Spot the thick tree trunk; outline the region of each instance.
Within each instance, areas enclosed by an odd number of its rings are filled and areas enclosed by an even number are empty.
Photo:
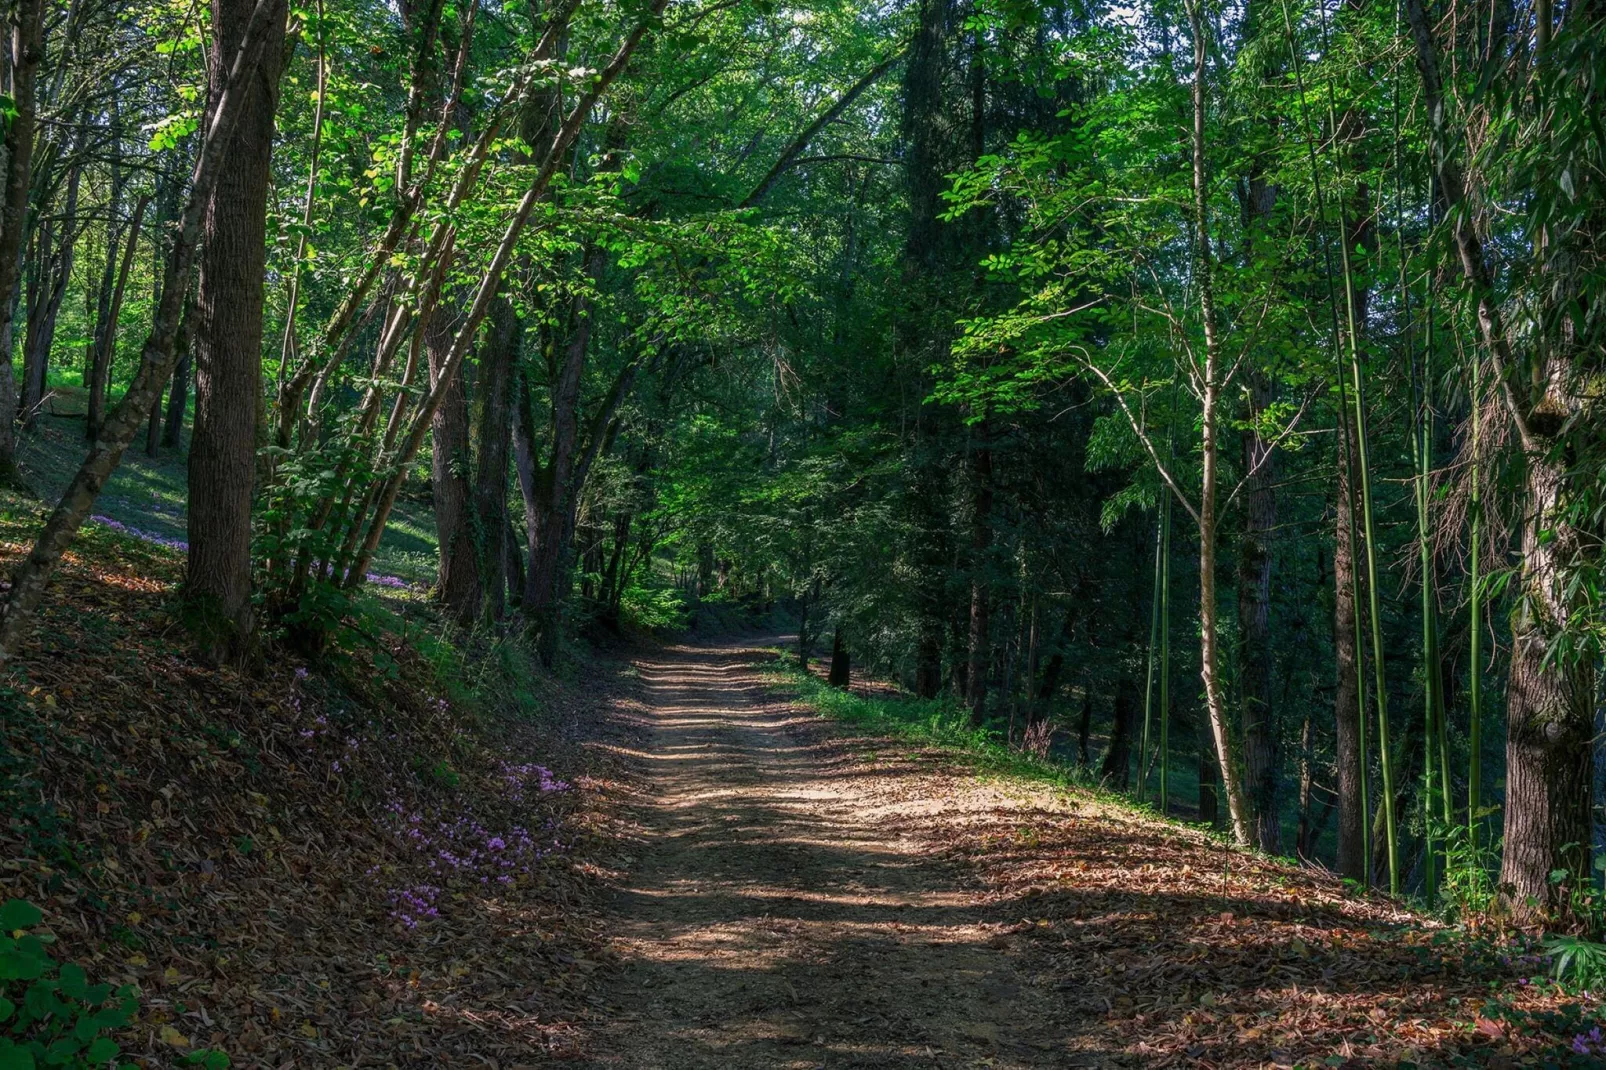
[[[0,663],[13,656],[63,554],[88,514],[144,419],[159,384],[172,375],[172,364],[184,317],[184,295],[188,291],[202,230],[202,219],[224,157],[231,145],[247,84],[257,72],[264,50],[264,38],[284,34],[284,8],[269,0],[258,0],[245,33],[244,43],[229,58],[226,90],[210,117],[191,176],[190,191],[164,271],[162,298],[155,312],[138,371],[41,529],[26,559],[13,572],[11,585],[0,608]]]
[[[472,461],[470,454],[468,405],[461,364],[454,368],[432,419],[431,487],[438,542],[438,562],[436,594],[448,612],[459,624],[470,625],[480,612],[481,581],[476,550],[474,504],[470,476]],[[426,327],[425,346],[432,390],[441,388],[440,377],[455,334],[446,316],[437,313]]]
[[[238,125],[206,208],[195,319],[196,413],[189,458],[188,565],[185,584],[186,619],[205,653],[216,659],[243,655],[255,632],[251,601],[251,513],[262,396],[261,361],[266,243],[266,214],[275,114],[284,55],[285,4],[275,0],[259,64],[242,87]],[[239,47],[255,5],[251,0],[213,0],[213,56],[209,107],[216,109],[230,61]]]
[[[1526,480],[1528,499],[1523,529],[1523,601],[1513,618],[1512,653],[1507,692],[1507,768],[1501,884],[1511,889],[1510,905],[1518,917],[1528,921],[1537,911],[1552,918],[1566,913],[1570,891],[1589,887],[1592,837],[1594,704],[1596,685],[1593,662],[1564,655],[1547,658],[1552,639],[1564,625],[1570,610],[1564,567],[1579,545],[1577,536],[1560,516],[1564,471],[1547,456],[1529,456]],[[1556,884],[1550,875],[1560,869],[1569,875],[1565,884]]]
[[[3,199],[0,203],[0,486],[19,482],[16,466],[15,436],[17,405],[13,360],[17,288],[28,225],[28,211],[36,121],[36,81],[43,50],[42,41],[43,0],[17,0],[9,57],[12,113],[6,125],[3,143],[6,158]]]
[[[1573,623],[1574,606],[1566,566],[1575,554],[1596,554],[1571,526],[1563,493],[1565,473],[1558,458],[1571,452],[1563,437],[1584,393],[1575,382],[1566,340],[1537,338],[1536,343],[1561,342],[1557,352],[1541,354],[1531,378],[1518,371],[1477,227],[1463,200],[1467,184],[1453,146],[1463,143],[1450,131],[1432,19],[1421,0],[1407,0],[1406,4],[1429,123],[1429,150],[1440,195],[1453,214],[1452,236],[1477,315],[1480,336],[1495,365],[1496,383],[1525,454],[1527,495],[1523,532],[1522,600],[1512,625],[1512,655],[1507,694],[1507,778],[1501,883],[1513,891],[1508,903],[1521,921],[1564,910],[1568,892],[1590,881],[1593,785],[1591,747],[1595,692],[1594,666],[1563,653],[1548,658],[1552,641]],[[1573,13],[1571,23],[1593,33],[1598,11]],[[1564,886],[1549,879],[1556,870],[1568,874]]]
[[[1242,494],[1242,531],[1238,549],[1237,600],[1239,631],[1239,688],[1241,696],[1245,776],[1255,816],[1255,845],[1272,854],[1282,854],[1281,826],[1278,805],[1279,774],[1276,724],[1273,707],[1273,665],[1270,614],[1272,555],[1270,543],[1276,522],[1275,462],[1269,445],[1253,427],[1243,433],[1244,469],[1247,473]],[[1249,392],[1252,420],[1273,402],[1272,388],[1265,376],[1253,375]]]

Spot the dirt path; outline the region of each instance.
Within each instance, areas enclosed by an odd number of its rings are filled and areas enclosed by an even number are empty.
[[[751,649],[677,647],[638,660],[647,791],[640,816],[643,838],[611,910],[621,966],[605,993],[610,1015],[598,1035],[593,1065],[648,1070],[698,1067],[1095,1066],[1065,1050],[1059,991],[1025,974],[1012,934],[1017,922],[936,855],[932,839],[947,825],[1009,802],[994,791],[940,775],[915,757],[873,753],[873,744],[849,745],[817,722],[766,698]]]

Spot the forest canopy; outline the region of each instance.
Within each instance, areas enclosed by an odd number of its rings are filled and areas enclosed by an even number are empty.
[[[858,668],[923,699],[944,699],[1007,744],[1067,758],[1094,780],[1275,855],[1294,855],[1439,908],[1601,928],[1595,797],[1606,447],[1597,397],[1606,340],[1606,8],[1598,3],[1275,0],[784,2],[777,0],[224,0],[190,3],[10,0],[0,221],[0,478],[51,506],[2,593],[0,659],[22,650],[55,572],[129,450],[183,458],[184,583],[176,614],[206,661],[247,667],[278,647],[315,657],[338,638],[364,585],[420,583],[454,626],[516,637],[552,667],[576,637],[676,625],[695,607],[729,600],[790,614],[802,665],[829,648],[833,683]],[[393,576],[399,525],[423,532],[430,550],[418,576]]]

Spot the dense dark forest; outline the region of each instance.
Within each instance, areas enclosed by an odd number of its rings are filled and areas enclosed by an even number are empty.
[[[415,591],[466,645],[515,643],[553,672],[620,634],[668,633],[721,612],[786,622],[791,660],[843,687],[870,678],[1108,791],[1461,923],[1481,919],[1597,938],[1606,923],[1596,802],[1606,465],[1600,392],[1606,361],[1606,6],[1551,0],[1149,0],[909,0],[900,4],[703,0],[8,0],[0,251],[0,476],[18,535],[0,597],[0,700],[34,693],[26,663],[54,642],[40,627],[86,534],[110,525],[182,551],[182,575],[163,611],[199,664],[245,673],[332,657],[351,643],[373,588]],[[167,506],[132,512],[120,483],[174,473]]]

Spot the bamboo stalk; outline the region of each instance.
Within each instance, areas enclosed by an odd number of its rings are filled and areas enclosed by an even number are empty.
[[[1359,788],[1362,813],[1361,834],[1366,883],[1370,887],[1372,856],[1371,843],[1370,796],[1368,779],[1367,714],[1363,673],[1365,656],[1359,615],[1360,597],[1358,576],[1353,558],[1357,534],[1354,524],[1353,478],[1346,478],[1345,490],[1350,499],[1348,536],[1352,554],[1350,573],[1351,603],[1354,608],[1354,644],[1357,661],[1357,717],[1359,760]],[[1330,246],[1324,246],[1329,304],[1332,317],[1332,354],[1335,365],[1339,399],[1338,425],[1341,429],[1341,463],[1346,474],[1353,472],[1350,443],[1350,411],[1343,358],[1339,346],[1339,325]],[[1301,122],[1304,129],[1308,161],[1319,219],[1326,224],[1325,194],[1317,159],[1316,143],[1305,104],[1305,89],[1302,66],[1287,1],[1283,0],[1282,5],[1286,35],[1300,101]],[[1353,304],[1347,285],[1346,306],[1349,310],[1352,347],[1354,343]],[[1336,227],[1338,244],[1347,249],[1347,240],[1340,221]],[[1350,277],[1346,269],[1346,284]]]

